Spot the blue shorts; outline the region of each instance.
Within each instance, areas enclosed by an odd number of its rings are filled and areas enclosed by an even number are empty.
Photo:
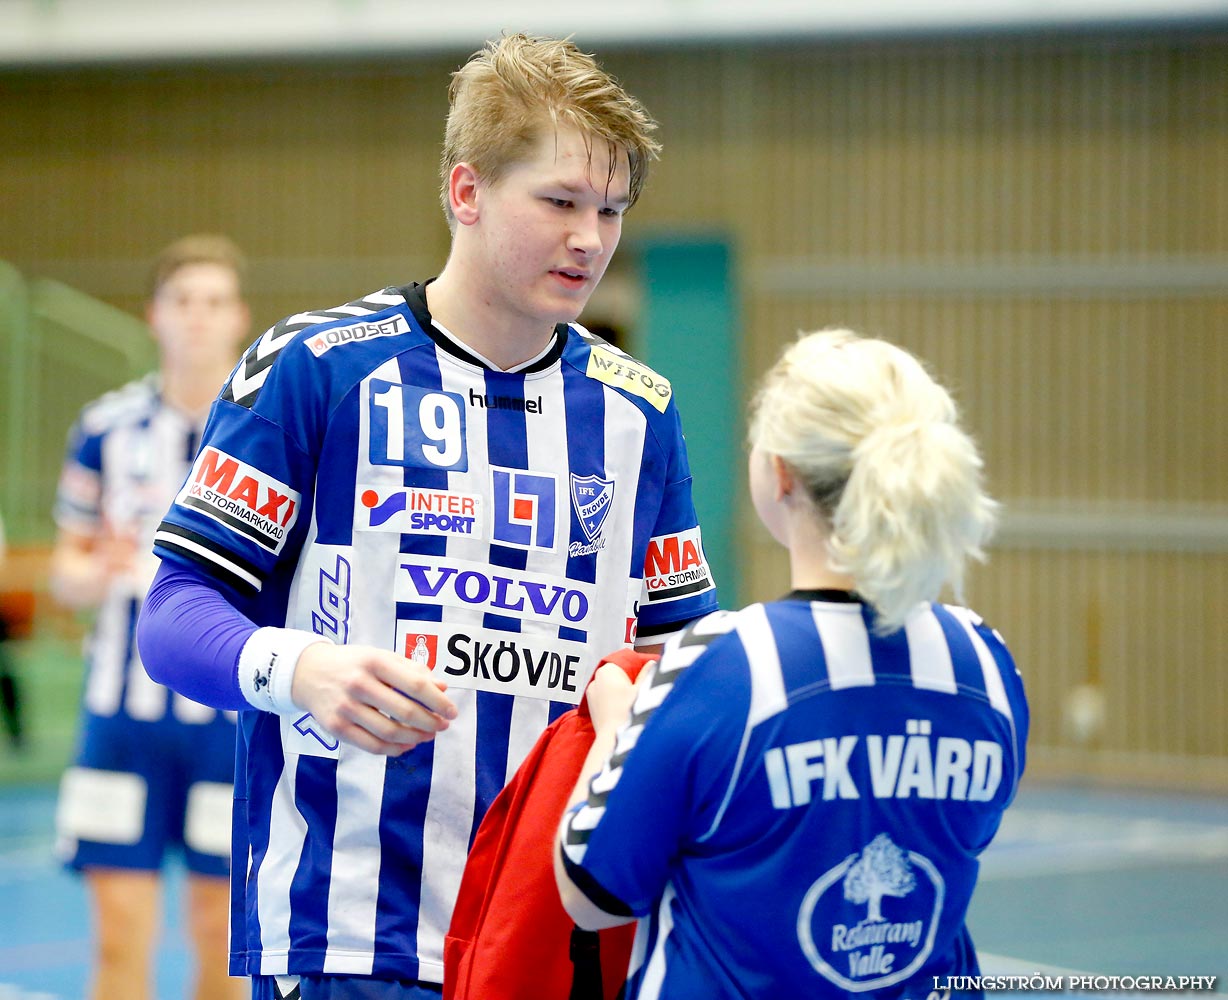
[[[224,878],[230,869],[230,825],[236,738],[236,724],[221,713],[206,723],[187,723],[170,716],[150,723],[123,716],[103,717],[85,713],[75,764],[67,769],[61,782],[57,814],[57,854],[74,870],[102,867],[157,871],[162,867],[167,849],[181,850],[189,872]]]
[[[252,979],[252,1000],[438,1000],[442,995],[442,985],[423,982],[377,980],[365,977],[331,976],[308,976],[274,977],[259,976]]]

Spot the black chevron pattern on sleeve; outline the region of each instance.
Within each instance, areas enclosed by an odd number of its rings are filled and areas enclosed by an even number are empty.
[[[296,335],[307,328],[337,320],[355,319],[404,302],[404,298],[389,288],[339,307],[295,314],[283,319],[268,330],[248,348],[236,367],[220,398],[250,408],[255,402],[268,376],[269,370],[284,347],[294,340]]]

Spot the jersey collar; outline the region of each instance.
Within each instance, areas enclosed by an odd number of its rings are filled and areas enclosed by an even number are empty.
[[[433,278],[421,283],[416,282],[393,289],[403,296],[416,321],[425,333],[445,352],[470,364],[489,371],[502,371],[480,356],[467,349],[453,337],[446,334],[435,325],[427,305],[425,289]],[[514,374],[531,374],[546,370],[558,362],[564,350],[570,329],[567,324],[558,324],[555,328],[553,342],[545,352],[526,366],[515,369]]]
[[[811,602],[816,601],[834,603],[859,604],[864,603],[864,599],[854,591],[830,588],[822,588],[818,589],[799,589],[791,591],[782,600]]]

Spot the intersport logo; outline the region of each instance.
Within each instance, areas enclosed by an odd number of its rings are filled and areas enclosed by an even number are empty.
[[[508,569],[502,572],[486,564],[456,559],[438,560],[427,557],[406,555],[401,563],[395,586],[395,600],[404,603],[425,603],[472,609],[516,618],[543,621],[559,626],[583,629],[589,617],[595,591],[594,585],[555,576]]]
[[[385,488],[374,486],[359,486],[356,499],[355,527],[360,530],[437,535],[481,535],[482,497],[477,494],[416,488]]]

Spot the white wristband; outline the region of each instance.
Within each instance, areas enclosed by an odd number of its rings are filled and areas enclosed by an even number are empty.
[[[292,700],[291,691],[295,671],[300,654],[308,646],[318,642],[329,642],[326,637],[304,630],[270,627],[262,627],[250,636],[241,650],[238,666],[238,677],[240,688],[247,702],[255,708],[277,714],[292,714],[302,711]]]

